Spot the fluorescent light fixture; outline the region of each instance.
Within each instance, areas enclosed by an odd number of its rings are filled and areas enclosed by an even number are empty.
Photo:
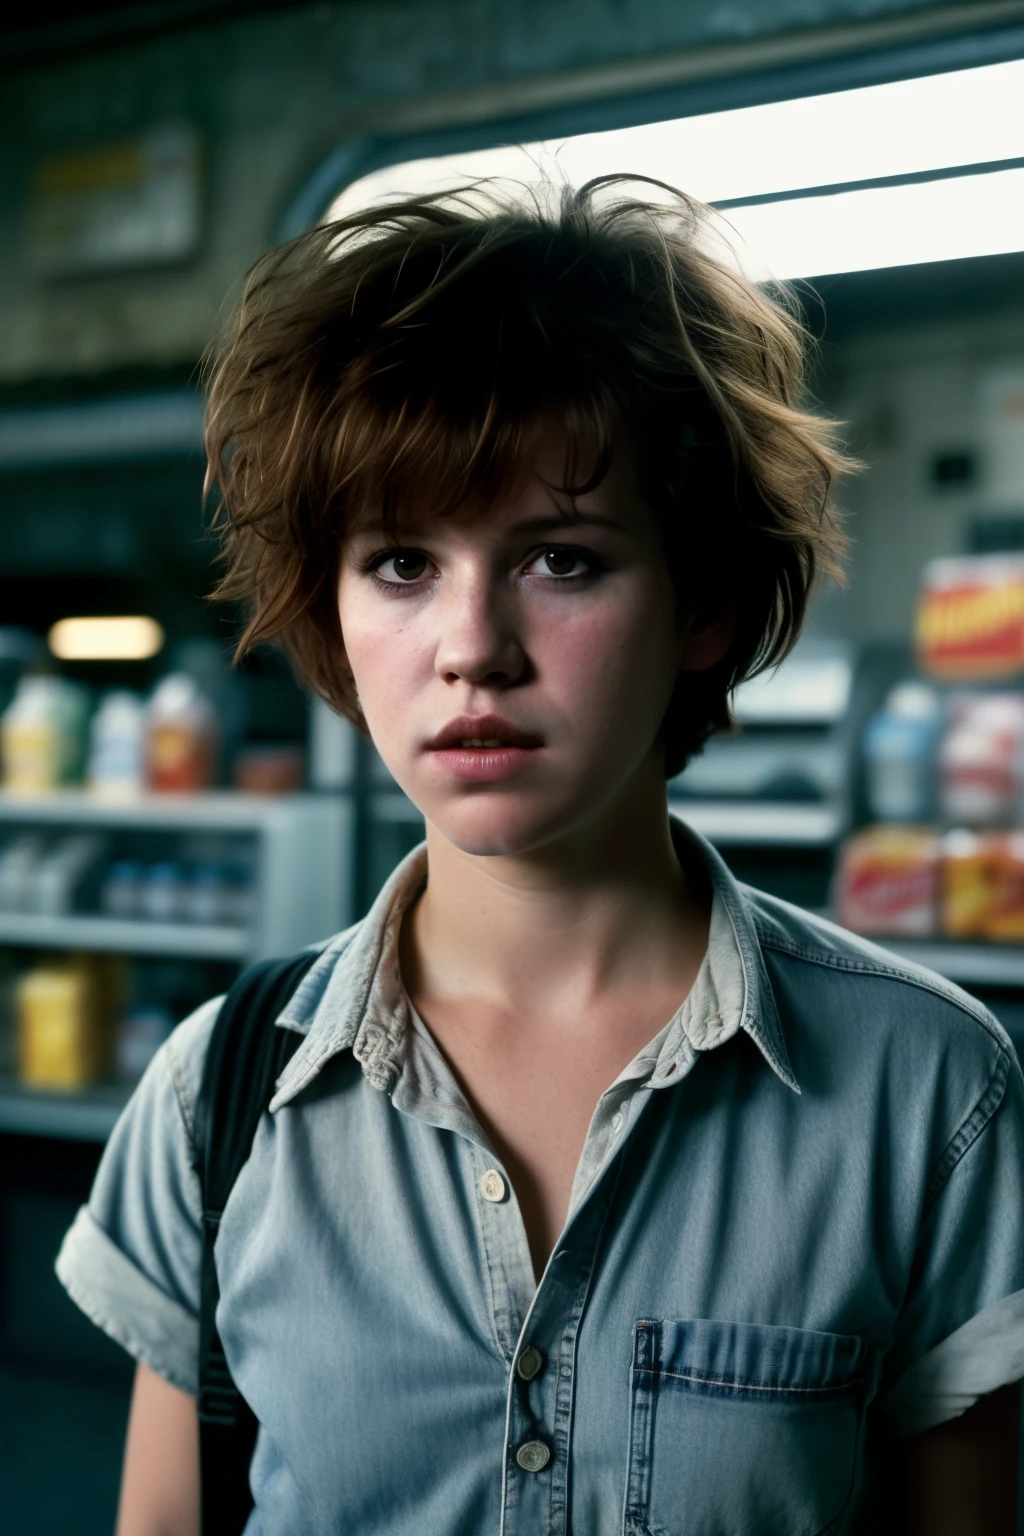
[[[1024,236],[1020,173],[1014,168],[969,174],[977,167],[1024,158],[1024,59],[966,70],[594,134],[409,162],[375,171],[343,190],[329,212],[334,217],[401,194],[444,190],[484,176],[531,183],[544,174],[579,185],[597,175],[619,172],[655,177],[712,203],[779,198],[761,205],[728,208],[726,217],[748,248],[741,263],[757,276],[796,277],[1023,250]],[[892,187],[838,189],[850,183],[958,170],[966,174]],[[825,186],[836,192],[805,199],[782,195]]]
[[[743,243],[738,252],[740,263],[750,276],[784,279],[864,270],[1024,251],[1024,168],[1004,171],[735,207],[724,215]]]
[[[69,661],[146,660],[157,654],[163,646],[165,638],[163,629],[154,619],[144,616],[113,616],[109,617],[69,617],[55,623],[48,634],[48,642],[51,653],[60,659]]]

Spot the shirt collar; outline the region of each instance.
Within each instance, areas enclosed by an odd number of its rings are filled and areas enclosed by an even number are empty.
[[[426,843],[413,850],[392,873],[363,921],[329,941],[276,1022],[306,1036],[282,1073],[269,1107],[273,1112],[296,1097],[319,1073],[328,1059],[350,1049],[371,1085],[389,1092],[397,1080],[410,1016],[399,969],[399,939],[402,917],[426,884]],[[632,1076],[648,1075],[652,1087],[665,1087],[682,1077],[679,1063],[692,1061],[693,1052],[715,1048],[742,1028],[751,1037],[777,1076],[796,1093],[800,1091],[790,1063],[778,1013],[755,928],[743,890],[712,845],[673,816],[671,835],[682,857],[696,855],[706,867],[713,888],[709,948],[690,993],[668,1025],[626,1071]]]

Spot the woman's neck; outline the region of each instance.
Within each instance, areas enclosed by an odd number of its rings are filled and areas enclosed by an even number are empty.
[[[481,856],[464,853],[428,827],[429,883],[403,930],[403,973],[413,996],[479,1001],[531,1015],[566,1016],[610,994],[671,991],[678,982],[682,999],[706,949],[710,906],[706,876],[701,868],[683,870],[672,840],[665,801],[654,797],[530,854]]]

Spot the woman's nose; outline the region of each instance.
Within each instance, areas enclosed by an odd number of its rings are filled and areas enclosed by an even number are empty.
[[[439,621],[434,669],[444,681],[507,686],[521,680],[526,668],[526,657],[510,602],[497,592],[490,581],[478,576],[455,583],[434,607]]]

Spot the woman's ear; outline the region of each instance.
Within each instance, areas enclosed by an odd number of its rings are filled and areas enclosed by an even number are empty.
[[[680,670],[690,672],[706,671],[724,659],[734,642],[736,631],[735,613],[732,602],[727,600],[696,610],[689,615],[682,632],[680,651]]]

